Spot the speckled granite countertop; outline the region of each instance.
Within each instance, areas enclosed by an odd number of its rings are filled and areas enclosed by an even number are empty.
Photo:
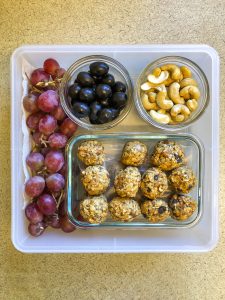
[[[221,0],[163,1],[138,0],[110,1],[99,0],[83,1],[74,0],[54,1],[15,0],[7,1],[1,0],[0,5],[0,137],[1,144],[0,154],[0,299],[9,299],[113,299],[225,299],[224,279],[225,271],[225,240],[224,236],[225,224],[225,206],[222,200],[220,204],[220,241],[217,248],[213,252],[198,255],[176,254],[150,254],[110,255],[106,254],[90,255],[77,255],[73,254],[57,255],[29,255],[20,253],[13,248],[10,239],[10,72],[10,55],[15,48],[23,44],[89,44],[184,43],[206,43],[216,48],[221,58],[221,127],[225,126],[225,120],[222,116],[225,111],[225,102],[223,97],[225,90],[224,80],[225,54],[225,2]],[[221,161],[220,196],[225,192],[225,158],[222,153]],[[225,134],[222,130],[221,137],[221,149],[225,148]]]

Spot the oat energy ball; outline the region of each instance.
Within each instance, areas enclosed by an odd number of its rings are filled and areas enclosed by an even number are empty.
[[[144,201],[141,205],[141,211],[144,217],[150,222],[155,223],[163,221],[170,217],[170,211],[168,205],[166,201],[161,199],[156,199],[156,200],[149,201],[151,200]]]
[[[181,146],[175,142],[166,140],[165,141],[161,141],[156,144],[155,148],[151,157],[151,163],[155,166],[156,166],[165,171],[169,171],[178,167],[185,163],[185,157],[184,152]]]
[[[138,169],[139,168],[129,166],[124,169],[119,171],[115,178],[114,185],[116,193],[121,197],[135,197],[137,193],[140,186],[141,180],[141,175]]]
[[[182,192],[180,193],[188,194],[193,187],[195,186],[197,181],[195,176],[192,170],[184,166],[182,166],[172,171],[171,176],[170,174],[169,179],[171,183],[177,192]]]
[[[127,142],[124,146],[121,158],[121,162],[125,165],[134,166],[140,166],[144,161],[146,157],[147,153],[147,149],[146,145],[138,141],[129,141],[131,142]]]
[[[90,223],[97,224],[104,222],[106,220],[108,212],[108,205],[106,197],[104,195],[100,195],[100,196],[89,197],[80,202],[80,213],[84,220]]]
[[[89,140],[91,141],[86,141],[80,144],[78,148],[77,154],[79,159],[86,165],[88,166],[91,165],[102,165],[104,162],[104,148],[101,142],[93,140]]]
[[[150,199],[154,199],[161,196],[167,189],[168,187],[168,182],[166,174],[164,172],[157,168],[150,168],[143,174],[141,182],[141,190],[144,195],[145,196]]]
[[[113,219],[119,221],[127,222],[131,221],[136,217],[141,214],[140,208],[138,202],[132,199],[126,198],[114,197],[112,200],[109,204],[109,210]]]
[[[182,220],[187,220],[194,212],[196,210],[197,206],[196,202],[189,196],[184,195],[180,195],[174,194],[169,201],[169,206],[171,210],[171,217],[177,220],[184,221]]]
[[[108,171],[102,166],[88,166],[81,174],[81,180],[83,184],[85,189],[89,195],[99,195],[106,191],[110,183],[110,180]]]

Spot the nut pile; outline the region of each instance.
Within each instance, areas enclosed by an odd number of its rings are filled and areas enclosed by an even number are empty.
[[[185,66],[180,67],[174,64],[168,64],[155,68],[147,77],[147,81],[141,85],[141,100],[144,108],[157,123],[174,125],[186,121],[198,107],[198,102],[201,96],[198,84],[192,76],[191,70]]]

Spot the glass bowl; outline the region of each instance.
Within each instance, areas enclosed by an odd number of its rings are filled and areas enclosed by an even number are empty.
[[[71,65],[64,75],[59,89],[61,105],[69,118],[80,126],[89,130],[103,130],[111,128],[115,126],[119,123],[126,117],[129,112],[131,108],[132,102],[132,95],[133,89],[131,80],[128,72],[123,65],[114,59],[106,56],[100,55],[92,55],[81,58]],[[72,109],[68,94],[68,89],[71,84],[73,84],[76,77],[79,72],[84,71],[88,71],[90,64],[97,61],[107,63],[109,66],[109,73],[115,77],[115,81],[120,81],[124,83],[127,89],[126,92],[128,97],[126,106],[122,110],[117,118],[110,122],[102,124],[91,124],[88,117],[80,119],[75,116]]]
[[[138,78],[136,85],[136,91],[135,104],[138,111],[141,117],[146,121],[152,125],[161,129],[172,131],[179,130],[185,128],[189,126],[201,116],[204,112],[208,104],[209,100],[209,88],[207,79],[204,73],[199,66],[190,60],[186,58],[178,56],[166,56],[155,61],[146,66],[146,67],[141,73]],[[198,107],[195,111],[191,113],[190,117],[185,121],[175,124],[163,124],[159,123],[152,119],[152,118],[142,105],[141,96],[141,85],[147,81],[147,76],[156,68],[166,64],[175,64],[179,66],[185,66],[190,69],[192,73],[192,77],[197,81],[198,85],[201,95],[198,101]]]

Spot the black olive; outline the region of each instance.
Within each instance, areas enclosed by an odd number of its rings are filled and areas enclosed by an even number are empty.
[[[102,108],[101,104],[99,102],[95,101],[90,105],[90,112],[93,114],[97,115],[98,111],[100,111]]]
[[[83,118],[88,116],[90,112],[89,106],[86,104],[82,102],[75,102],[73,105],[73,109],[74,115],[78,118]]]
[[[125,84],[119,81],[115,83],[113,87],[113,92],[126,92],[126,88]]]
[[[87,72],[80,72],[77,76],[77,80],[79,84],[83,87],[92,87],[94,84],[95,83],[94,80],[91,75]]]
[[[112,120],[114,120],[117,116],[118,118],[118,116],[120,112],[118,109],[111,108],[112,114]]]
[[[112,85],[113,87],[115,83],[115,79],[113,75],[111,74],[107,74],[104,78],[103,76],[102,83],[107,84],[112,87]]]
[[[102,79],[104,79],[100,76],[93,76],[93,78],[96,84],[98,84],[102,83]]]
[[[103,76],[107,74],[109,69],[109,67],[106,63],[102,62],[95,62],[91,64],[90,63],[89,69],[90,67],[90,73],[95,76]]]
[[[110,105],[110,98],[106,98],[108,99],[100,99],[99,102],[101,103],[102,107],[109,107]]]
[[[126,105],[127,99],[127,95],[125,93],[121,92],[117,92],[112,95],[112,101],[111,99],[112,105],[115,109],[116,108],[120,109],[124,107]]]
[[[81,88],[78,84],[79,83],[75,83],[69,87],[68,91],[68,95],[74,100],[75,100],[79,99],[79,95]]]
[[[96,90],[96,94],[99,99],[104,99],[108,98],[112,95],[112,91],[110,86],[106,84],[99,84],[98,86],[97,84]]]
[[[104,108],[98,112],[98,119],[101,124],[107,123],[113,120],[114,115],[114,111],[113,113],[112,109],[108,108]]]
[[[80,101],[87,103],[88,103],[92,102],[95,98],[95,93],[93,89],[91,88],[85,87],[87,88],[82,88],[80,92],[79,97]]]

